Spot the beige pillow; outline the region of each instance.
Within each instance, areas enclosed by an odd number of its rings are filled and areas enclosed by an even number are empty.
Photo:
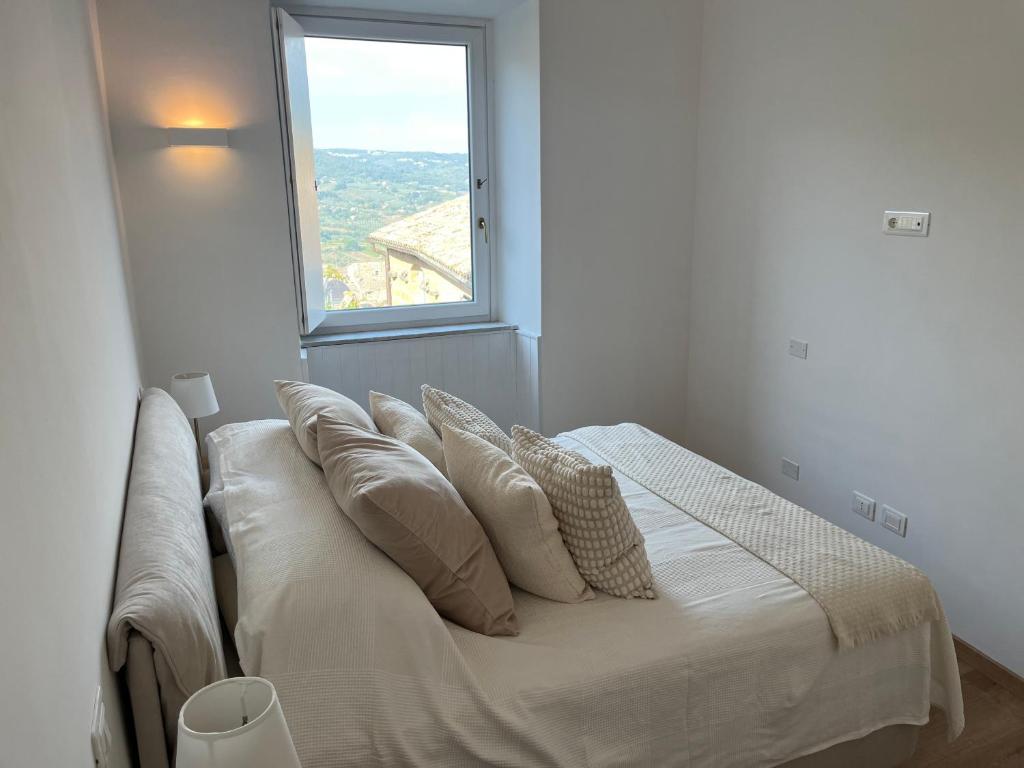
[[[381,433],[395,438],[415,449],[428,459],[443,474],[447,474],[444,451],[441,440],[422,414],[411,405],[399,399],[370,390],[369,397],[371,416]]]
[[[558,525],[544,492],[530,476],[504,452],[476,435],[444,425],[442,429],[444,450],[452,483],[483,527],[509,580],[521,589],[548,599],[566,603],[576,603],[593,598],[593,594],[579,573],[559,534]]]
[[[440,435],[442,426],[446,425],[472,433],[486,440],[507,453],[511,453],[511,439],[488,416],[474,406],[446,392],[426,385],[421,387],[424,412],[432,428]]]
[[[335,391],[315,385],[302,382],[276,380],[274,384],[278,401],[289,422],[303,451],[308,458],[319,465],[320,461],[317,445],[317,415],[323,411],[336,416],[340,419],[372,431],[377,431],[372,419],[357,403]]]
[[[323,413],[319,418],[318,439],[321,461],[330,489],[342,510],[370,540],[412,577],[441,615],[471,630],[489,635],[515,635],[519,631],[509,584],[485,532],[448,481],[417,451],[396,439],[346,423]]]
[[[590,585],[614,596],[654,598],[653,579],[643,539],[621,495],[611,467],[594,465],[583,457],[524,427],[514,426],[512,457],[533,476],[549,499],[563,539],[581,574]]]

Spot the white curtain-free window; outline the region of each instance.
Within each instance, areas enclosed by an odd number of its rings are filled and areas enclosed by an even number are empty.
[[[302,333],[490,320],[491,183],[488,166],[485,26],[453,20],[401,21],[290,13],[274,10],[297,297]]]

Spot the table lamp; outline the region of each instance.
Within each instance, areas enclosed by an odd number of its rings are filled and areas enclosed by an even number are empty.
[[[226,679],[205,687],[188,699],[179,713],[175,768],[301,768],[275,689],[269,681],[256,677],[240,677]]]
[[[192,420],[197,446],[199,443],[198,419],[204,417],[219,413],[219,405],[213,388],[211,376],[208,372],[189,372],[177,374],[172,377],[170,393],[179,405],[186,417]]]

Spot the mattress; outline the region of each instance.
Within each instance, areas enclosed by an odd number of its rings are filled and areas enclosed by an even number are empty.
[[[659,599],[630,601],[603,595],[580,605],[562,605],[514,590],[522,634],[512,638],[483,637],[441,619],[406,573],[365,540],[334,503],[320,469],[305,458],[285,421],[261,421],[222,427],[209,439],[219,472],[218,495],[238,574],[238,622],[235,637],[243,672],[273,681],[305,767],[391,764],[549,766],[555,765],[774,766],[895,724],[924,725],[932,703],[956,712],[961,697],[949,631],[943,620],[925,625],[840,653],[821,608],[802,588],[745,550],[621,474],[618,478],[625,500],[645,537]],[[558,441],[597,460],[567,432]]]

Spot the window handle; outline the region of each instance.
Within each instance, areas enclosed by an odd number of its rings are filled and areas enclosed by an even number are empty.
[[[489,237],[488,226],[486,221],[484,217],[479,217],[477,221],[477,228],[483,231],[485,244],[489,244]]]

